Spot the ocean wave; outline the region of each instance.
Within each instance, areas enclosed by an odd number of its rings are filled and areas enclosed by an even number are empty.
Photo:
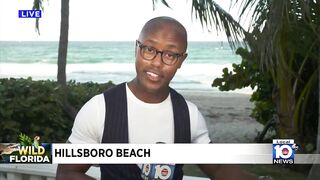
[[[96,63],[92,64],[68,64],[66,69],[67,73],[67,80],[75,80],[79,82],[84,82],[91,81],[101,83],[111,80],[116,83],[119,83],[129,81],[135,77],[135,63]],[[211,87],[211,85],[214,79],[222,75],[222,69],[226,67],[231,68],[231,63],[227,64],[184,64],[177,72],[171,83],[172,87],[179,89],[186,89],[209,90],[216,89]],[[22,78],[31,77],[36,80],[43,79],[47,79],[56,80],[57,68],[57,64],[31,63],[26,64],[16,63],[0,63],[0,78],[6,78],[13,77],[17,78],[22,77]],[[246,93],[251,93],[253,90],[248,89],[240,91]]]

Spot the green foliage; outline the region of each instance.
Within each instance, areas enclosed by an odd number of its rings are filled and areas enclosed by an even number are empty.
[[[264,124],[273,117],[273,115],[275,112],[275,108],[272,102],[272,95],[273,85],[271,77],[266,73],[260,71],[252,53],[251,53],[246,49],[242,48],[238,48],[236,53],[242,57],[242,60],[240,64],[232,64],[233,70],[230,72],[228,68],[224,68],[222,78],[216,78],[213,82],[212,86],[217,87],[222,91],[227,91],[244,88],[245,87],[250,87],[255,90],[252,95],[250,101],[254,102],[255,106],[251,113],[251,117],[255,118],[259,122]]]
[[[31,146],[32,144],[32,139],[28,136],[26,134],[20,133],[19,136],[19,141],[22,147],[23,146]]]
[[[34,81],[30,78],[26,79],[0,79],[0,125],[1,129],[0,134],[0,142],[16,142],[18,138],[18,134],[22,132],[32,137],[38,135],[46,142],[65,142],[70,132],[73,122],[73,121],[63,109],[63,91],[57,83],[57,82],[48,80]],[[71,104],[79,110],[85,102],[93,96],[102,92],[114,84],[111,82],[100,84],[91,82],[85,83],[78,83],[71,81],[67,85],[71,89],[70,100]]]
[[[84,103],[85,102],[86,102],[95,95],[104,91],[110,87],[112,87],[114,84],[110,81],[106,83],[102,84],[95,83],[91,82],[82,83],[78,83],[74,81],[70,81],[69,80],[68,85],[70,92],[69,100],[70,102],[76,109],[80,109]]]
[[[223,68],[223,73],[221,78],[216,78],[213,82],[212,86],[217,87],[222,91],[226,91],[244,88],[250,86],[254,91],[251,97],[250,101],[254,102],[254,109],[252,110],[251,117],[255,118],[259,123],[265,124],[270,120],[278,115],[277,113],[279,110],[275,102],[279,102],[278,97],[279,91],[272,78],[270,71],[261,71],[252,52],[242,48],[240,48],[235,52],[242,57],[241,64],[232,64],[232,71],[227,68]],[[302,61],[298,53],[295,62],[295,71],[300,71],[299,80],[297,83],[296,91],[297,105],[304,104],[298,107],[303,107],[301,110],[297,111],[299,113],[298,122],[300,137],[303,140],[298,142],[302,145],[308,144],[309,143],[314,144],[317,132],[317,122],[318,110],[318,97],[316,72],[317,64],[313,61]],[[277,128],[277,132],[284,130]],[[287,73],[287,81],[289,81],[289,76]],[[309,94],[305,93],[309,90]],[[313,151],[311,150],[307,152]]]
[[[231,71],[230,72],[228,68],[224,68],[222,78],[216,78],[213,82],[212,86],[215,87],[219,87],[219,90],[224,91],[239,89],[246,87],[251,86],[252,89],[256,86],[261,78],[256,64],[253,59],[252,54],[247,50],[243,48],[238,48],[236,52],[236,54],[240,55],[242,58],[242,60],[240,64],[232,64],[233,70]]]

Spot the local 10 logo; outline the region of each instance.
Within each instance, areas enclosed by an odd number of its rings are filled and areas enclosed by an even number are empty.
[[[274,139],[273,142],[273,164],[294,164],[294,151],[298,149],[298,146],[295,144],[293,139]]]
[[[175,164],[144,164],[143,163],[142,168],[141,176],[143,180],[172,180],[173,178],[174,171],[175,167]]]

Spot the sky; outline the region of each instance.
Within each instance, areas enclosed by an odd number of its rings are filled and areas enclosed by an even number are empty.
[[[158,2],[155,11],[153,11],[152,0],[123,0],[119,1],[115,0],[70,0],[69,31],[69,41],[133,41],[137,38],[140,31],[145,22],[154,17],[159,16],[171,16],[181,22],[187,28],[189,41],[225,41],[227,40],[223,33],[218,34],[213,30],[209,31],[201,26],[200,22],[191,16],[191,0],[166,0],[171,7],[170,9]],[[18,10],[28,10],[32,9],[33,0],[0,0],[0,41],[59,41],[60,25],[60,16],[61,0],[44,0],[44,9],[40,23],[40,37],[35,30],[35,19],[29,18],[18,18]],[[229,0],[214,0],[227,11],[229,8]],[[234,11],[232,14],[235,15]]]

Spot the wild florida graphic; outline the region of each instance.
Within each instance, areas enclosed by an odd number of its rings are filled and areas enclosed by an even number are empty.
[[[19,138],[19,143],[4,143],[0,144],[0,163],[51,163],[52,161],[51,150],[51,144],[47,143],[41,143],[40,140],[40,136],[34,136],[34,138],[33,139],[26,135],[22,133],[20,133]]]

